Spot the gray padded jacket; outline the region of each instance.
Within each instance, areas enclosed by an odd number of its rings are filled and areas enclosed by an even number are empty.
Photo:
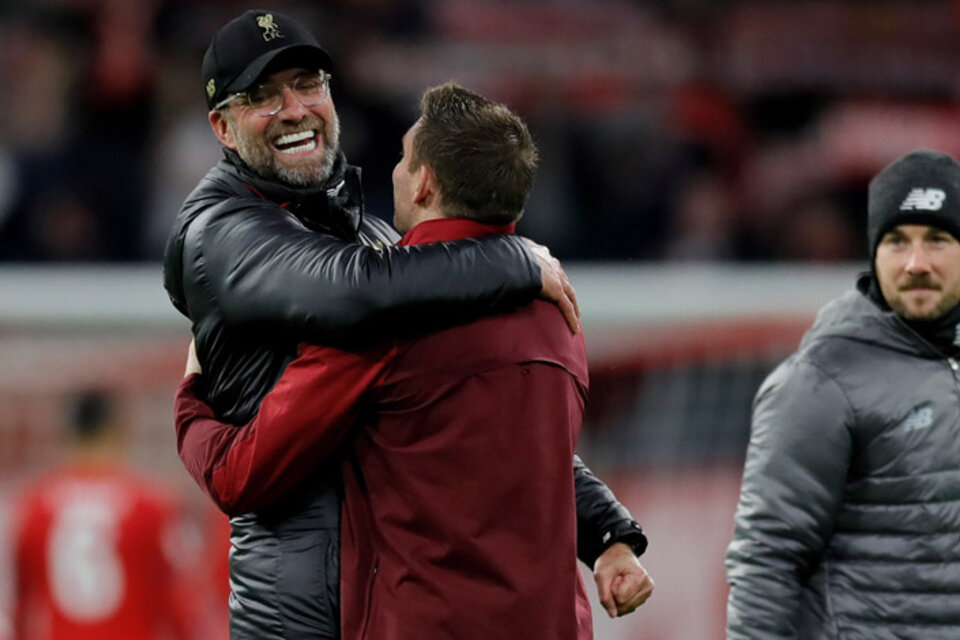
[[[955,640],[960,638],[960,376],[957,362],[938,351],[891,312],[882,310],[859,291],[852,291],[825,306],[798,350],[768,377],[757,393],[733,540],[726,554],[729,588],[727,640],[784,638],[863,640]]]

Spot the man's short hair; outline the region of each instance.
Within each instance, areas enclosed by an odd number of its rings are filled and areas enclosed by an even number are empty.
[[[438,183],[443,211],[448,216],[466,218],[489,224],[505,225],[516,222],[521,216],[533,183],[538,161],[537,148],[524,121],[504,105],[494,103],[452,81],[425,91],[420,100],[420,127],[412,143],[411,172],[424,164],[432,169]]]
[[[115,401],[111,394],[104,390],[98,389],[86,389],[76,394],[71,400],[71,404],[69,409],[70,419],[69,429],[74,439],[80,442],[88,442],[98,439],[109,429],[116,412]]]

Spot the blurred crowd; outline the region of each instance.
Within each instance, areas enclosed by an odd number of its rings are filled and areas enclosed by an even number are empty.
[[[245,8],[261,7],[295,15],[310,23],[336,61],[332,89],[343,127],[342,144],[350,161],[363,167],[367,212],[392,219],[390,174],[423,87],[452,79],[508,104],[526,117],[541,149],[541,170],[520,231],[550,246],[560,258],[577,260],[770,261],[830,262],[863,259],[866,182],[878,169],[911,148],[925,147],[960,153],[960,8],[954,0],[814,1],[726,0],[356,0],[227,2],[214,0],[7,0],[0,7],[0,78],[5,89],[0,104],[0,261],[156,261],[179,203],[221,153],[207,123],[199,73],[202,52],[216,27]]]

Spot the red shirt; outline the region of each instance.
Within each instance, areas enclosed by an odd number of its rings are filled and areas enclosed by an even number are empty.
[[[404,640],[517,638],[545,640],[581,640],[592,637],[589,608],[576,565],[576,523],[572,459],[582,418],[588,381],[583,336],[571,334],[560,312],[550,303],[536,302],[513,312],[489,317],[380,349],[352,352],[307,345],[262,404],[258,418],[241,430],[213,421],[210,411],[190,396],[191,380],[183,385],[178,400],[178,438],[186,465],[221,505],[239,511],[261,505],[293,486],[359,422],[351,459],[346,466],[342,534],[341,601],[344,639]],[[504,231],[469,221],[444,219],[420,224],[403,239],[409,245]]]
[[[183,602],[178,599],[172,565],[168,557],[177,522],[175,504],[161,492],[119,469],[77,467],[53,473],[30,489],[22,498],[15,539],[15,584],[14,637],[20,640],[75,640],[188,638],[188,627]]]

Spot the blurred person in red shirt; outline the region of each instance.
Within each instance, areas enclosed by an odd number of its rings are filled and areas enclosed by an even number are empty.
[[[184,640],[190,637],[191,619],[174,558],[182,549],[182,522],[178,502],[166,491],[123,467],[125,431],[112,396],[93,390],[78,395],[70,411],[70,460],[30,486],[20,498],[14,536],[14,603],[13,624],[15,640],[76,640],[118,638],[126,640]]]

